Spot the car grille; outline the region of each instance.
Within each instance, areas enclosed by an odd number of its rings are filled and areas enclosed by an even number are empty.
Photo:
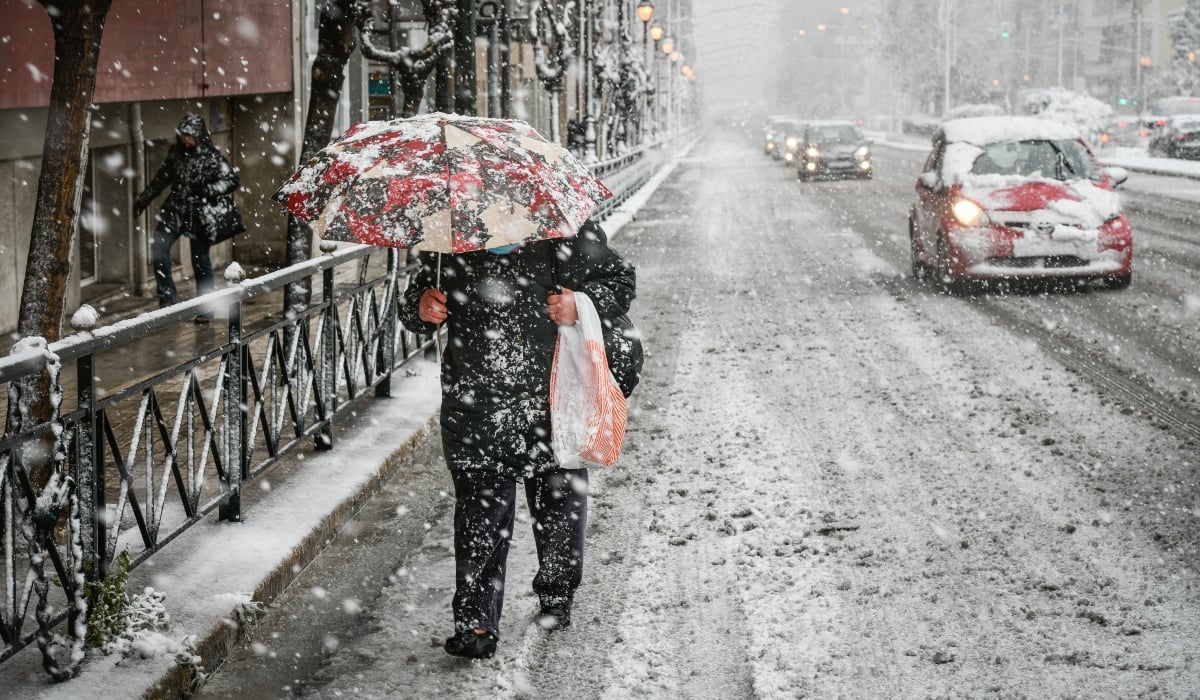
[[[986,259],[988,265],[1018,269],[1029,268],[1071,268],[1088,266],[1089,262],[1077,256],[1065,255],[1056,256],[1016,257],[994,257]]]

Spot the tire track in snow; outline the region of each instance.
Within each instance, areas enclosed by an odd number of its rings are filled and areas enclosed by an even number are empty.
[[[949,635],[941,634],[941,638],[954,638],[953,630],[971,632],[962,638],[973,639],[981,634],[985,636],[980,638],[986,648],[986,634],[990,628],[986,625],[979,625],[979,618],[975,616],[977,610],[987,610],[987,606],[993,604],[996,599],[1003,601],[1006,594],[1016,594],[1016,601],[1036,604],[1027,611],[1037,616],[1039,610],[1038,605],[1045,605],[1048,611],[1047,622],[1040,625],[1035,623],[1027,624],[1028,630],[1018,626],[1007,634],[1007,639],[1027,640],[1042,641],[1042,646],[1046,647],[1045,658],[1035,656],[1028,660],[1039,674],[1060,672],[1054,664],[1070,667],[1061,673],[1066,676],[1075,673],[1085,680],[1075,679],[1080,685],[1072,683],[1062,686],[1064,692],[1074,692],[1079,687],[1088,687],[1086,678],[1090,673],[1070,666],[1081,662],[1085,666],[1089,664],[1107,664],[1115,675],[1098,681],[1094,677],[1089,680],[1099,692],[1104,692],[1105,688],[1118,686],[1144,689],[1147,683],[1153,684],[1154,680],[1148,680],[1144,677],[1139,679],[1117,667],[1122,663],[1128,663],[1132,660],[1127,657],[1124,662],[1120,660],[1121,653],[1112,651],[1115,642],[1106,640],[1108,654],[1098,654],[1089,660],[1086,653],[1081,657],[1074,654],[1079,650],[1069,645],[1073,639],[1081,641],[1085,649],[1096,635],[1092,628],[1097,626],[1096,616],[1078,617],[1077,612],[1095,613],[1094,610],[1087,609],[1079,610],[1083,600],[1093,596],[1101,602],[1110,602],[1115,610],[1136,609],[1136,596],[1149,585],[1152,587],[1156,584],[1152,577],[1148,576],[1145,569],[1140,570],[1136,576],[1123,577],[1118,576],[1113,579],[1121,582],[1119,596],[1106,592],[1105,578],[1109,578],[1106,573],[1119,573],[1122,564],[1118,562],[1126,561],[1130,555],[1137,556],[1138,547],[1136,542],[1121,542],[1115,548],[1115,555],[1112,548],[1105,550],[1103,532],[1098,536],[1093,536],[1086,545],[1081,544],[1076,547],[1063,547],[1059,541],[1064,535],[1055,531],[1053,526],[1062,523],[1053,516],[1060,504],[1056,503],[1052,495],[1047,496],[1046,485],[1040,484],[1034,479],[1017,479],[1017,485],[1029,491],[1021,496],[1034,500],[1030,504],[1017,499],[1010,508],[1016,507],[1016,511],[1008,512],[1002,511],[995,514],[981,525],[972,523],[976,514],[971,504],[986,504],[994,499],[996,492],[1014,491],[1014,485],[1008,483],[1009,479],[1006,475],[997,475],[992,478],[979,479],[980,476],[988,476],[987,471],[979,471],[980,467],[988,464],[994,446],[984,449],[978,448],[967,450],[967,455],[974,451],[977,456],[974,463],[962,465],[961,473],[955,473],[948,479],[948,483],[940,484],[939,481],[947,481],[947,478],[939,473],[943,469],[933,466],[939,464],[939,459],[945,459],[945,454],[952,454],[963,449],[955,441],[955,435],[942,433],[935,433],[931,440],[933,446],[918,453],[926,459],[930,466],[925,472],[912,475],[906,478],[890,478],[877,490],[872,490],[871,495],[885,494],[889,492],[903,494],[899,497],[894,495],[890,498],[896,504],[890,508],[895,515],[890,519],[895,524],[903,524],[905,510],[911,511],[915,506],[907,501],[919,502],[918,497],[922,493],[923,479],[932,479],[932,483],[940,488],[945,502],[946,493],[957,496],[965,502],[951,509],[950,514],[962,522],[960,526],[952,517],[956,529],[964,528],[971,536],[970,540],[961,540],[968,543],[968,548],[958,551],[951,550],[946,556],[956,566],[962,567],[966,573],[958,576],[958,584],[974,581],[973,573],[979,577],[978,591],[968,587],[953,591],[953,596],[958,596],[961,600],[946,600],[924,601],[922,606],[927,611],[950,613],[951,621],[957,624]],[[844,348],[852,357],[856,352],[862,355],[862,366],[853,371],[854,363],[848,364],[846,372],[839,372],[835,369],[831,372],[824,367],[817,368],[817,372],[825,372],[825,376],[843,376],[848,373],[853,376],[854,371],[862,372],[866,366],[878,366],[880,375],[873,380],[878,382],[888,378],[885,369],[895,367],[886,359],[891,357],[887,350],[879,347],[881,338],[887,338],[877,318],[863,318],[855,317],[853,323],[847,322],[847,326],[862,329],[870,328],[872,332],[868,335],[861,331],[857,334],[849,333],[850,337],[833,344]],[[958,687],[960,693],[965,686],[953,685],[955,676],[967,668],[961,663],[952,663],[955,649],[944,646],[940,649],[933,647],[923,651],[918,650],[925,658],[923,664],[913,668],[911,672],[912,682],[916,684],[906,689],[921,694],[917,689],[924,688],[926,692],[945,692],[947,688],[952,689]],[[992,671],[990,677],[986,672],[988,659],[980,659],[971,669],[972,673],[976,674],[977,692],[984,692],[991,689],[987,683],[992,683],[994,687],[1004,687],[1013,688],[1011,677],[1021,678],[1026,676],[1011,665],[1001,667]],[[1098,546],[1106,556],[1090,559],[1085,558],[1085,564],[1074,569],[1069,566],[1065,569],[1077,574],[1086,581],[1078,585],[1085,592],[1067,591],[1059,585],[1063,582],[1070,582],[1070,577],[1062,573],[1063,569],[1052,557],[1071,556],[1080,556],[1080,551],[1087,552],[1087,548]],[[830,302],[821,306],[820,310],[808,318],[828,319],[836,324],[840,313],[845,314],[845,310],[852,305],[842,303],[844,297],[856,294],[855,288],[841,284],[829,292]],[[1013,561],[1019,564],[1015,569],[1032,575],[1034,583],[1042,581],[1034,586],[1032,592],[1025,591],[1024,582],[1014,586],[1011,582],[989,583],[986,576],[998,576],[1002,573],[996,563],[997,558],[1001,561]],[[944,370],[951,372],[950,376],[957,376],[958,380],[955,385],[968,391],[972,388],[970,384],[971,372],[978,369],[967,363],[967,367],[955,369],[962,360],[972,355],[965,352],[950,352],[946,354],[948,364]],[[1194,597],[1175,591],[1176,597],[1184,599],[1174,601],[1174,611],[1162,611],[1161,620],[1192,620],[1196,618]],[[1106,634],[1102,630],[1100,638],[1116,639],[1116,645],[1124,641],[1126,647],[1132,649],[1140,649],[1141,659],[1151,671],[1143,676],[1154,677],[1153,668],[1159,661],[1154,658],[1154,646],[1150,643],[1130,646],[1120,635],[1116,629]],[[957,321],[965,321],[974,326],[987,326],[985,319],[973,312],[956,311],[955,301],[941,297],[928,297],[933,303],[950,302],[944,308],[952,313],[945,318]],[[936,394],[942,393],[938,381],[941,371],[914,387],[908,387],[912,395],[906,396],[902,394],[897,398],[903,405],[906,399],[917,399],[918,406],[924,402],[919,401],[922,391],[932,391]],[[827,285],[831,283],[836,285],[848,278],[861,277],[861,269],[857,276],[853,267],[842,270],[842,274],[838,276],[835,262],[828,262],[822,266],[822,272],[832,273],[827,275],[822,275],[819,281]],[[1044,532],[1048,531],[1049,535],[1044,534],[1028,543],[1022,540],[1020,531],[1011,531],[1015,524],[1022,520],[1037,522],[1051,526],[1038,528]],[[822,686],[823,694],[833,694],[839,690],[857,689],[857,692],[862,692],[864,685],[850,679],[853,674],[846,673],[836,677],[830,686]],[[912,347],[909,354],[919,358],[927,354],[936,355],[936,345],[932,348],[928,346],[928,336],[919,336],[912,339]],[[778,387],[784,394],[776,397],[777,401],[773,406],[778,412],[781,407],[785,408],[791,405],[786,401],[790,398],[787,393],[788,387],[766,381],[758,390],[769,395],[771,389]],[[1027,663],[1019,658],[1023,651],[1020,642],[1006,649],[1001,648],[1001,642],[997,641],[994,646],[1004,653],[996,655],[993,659],[999,659],[1006,664],[1014,663],[1005,660],[1012,656],[1022,663]],[[1060,485],[1066,488],[1068,493],[1080,490],[1068,469],[1067,474],[1048,480],[1056,485]],[[836,261],[839,252],[845,257],[843,248],[826,251],[807,251],[812,258],[822,258],[821,253],[825,253],[825,260]],[[1022,454],[1033,464],[1041,465],[1042,457],[1037,450],[1027,447],[1022,450]],[[1071,405],[1072,401],[1078,401],[1080,397],[1074,396],[1064,384],[1058,397],[1063,405]],[[971,430],[966,435],[958,437],[969,445],[973,437],[977,437],[987,445],[989,436],[986,432],[976,434]],[[974,349],[979,356],[988,357],[993,354],[999,354],[996,348],[985,345]],[[842,426],[834,426],[818,430],[818,438],[823,429],[829,442],[833,442],[839,433],[836,428]],[[1047,631],[1046,624],[1056,628],[1068,629],[1077,634],[1075,638],[1070,635],[1055,635]],[[845,415],[847,407],[835,405],[826,406],[828,415]],[[1080,507],[1077,502],[1071,504],[1076,512],[1094,512],[1095,502]],[[867,455],[887,454],[884,447],[872,447],[866,450]],[[865,280],[859,279],[859,286],[869,292],[875,281],[869,279]],[[1005,368],[1001,365],[988,368],[994,376],[1004,376]],[[953,530],[944,528],[949,536],[947,544],[952,546],[958,543],[951,534]],[[1107,618],[1101,613],[1095,614],[1101,619],[1111,620],[1110,624],[1116,624],[1120,616]],[[1030,688],[1027,692],[1037,693],[1045,690],[1044,686],[1037,685]],[[1175,681],[1187,681],[1186,670],[1182,676],[1176,673]],[[994,546],[987,546],[990,538],[997,538],[1000,542]],[[787,257],[788,251],[774,251],[777,257]],[[871,445],[871,442],[860,433],[854,436],[862,438],[864,443]],[[955,337],[955,343],[970,340],[969,336],[965,338]],[[996,407],[998,413],[1003,417],[1003,404]],[[720,354],[715,360],[729,359],[727,355]],[[950,685],[937,686],[940,675],[942,681]],[[935,327],[931,331],[930,335],[940,335]],[[876,415],[876,419],[885,419],[888,413],[884,413],[882,416]],[[761,342],[757,344],[746,342],[751,347],[761,346]],[[876,463],[882,463],[880,457],[875,456]],[[839,670],[846,671],[853,670],[841,666]],[[935,408],[943,405],[939,403],[931,403]],[[764,296],[770,296],[769,290],[764,290]],[[1002,465],[1014,468],[1014,464],[1010,463]],[[920,564],[916,564],[913,568],[921,570]],[[1058,430],[1063,430],[1064,426],[1054,426]],[[1050,494],[1054,493],[1054,486],[1050,486]],[[934,529],[922,524],[927,531]],[[1135,612],[1132,616],[1136,622],[1138,617]],[[968,343],[967,347],[973,344],[979,344],[977,339],[974,343]],[[728,318],[736,318],[736,314],[731,314]],[[1022,576],[1017,576],[1018,581],[1023,581]],[[1121,678],[1134,680],[1122,682]],[[753,251],[747,251],[747,256],[752,255]],[[736,279],[736,272],[729,276]],[[1003,617],[1003,610],[996,613]],[[936,416],[936,408],[930,413]],[[844,461],[854,462],[858,460],[849,459]],[[908,328],[907,331],[910,335],[913,329]],[[1049,370],[1054,371],[1054,366],[1050,365]],[[974,649],[968,649],[967,652],[974,653]],[[821,440],[817,439],[816,444],[822,444]],[[955,464],[951,469],[956,469],[959,465]],[[1048,587],[1044,589],[1037,586],[1044,585]],[[1177,452],[1174,459],[1180,459]],[[852,404],[853,408],[858,408],[857,404]],[[940,674],[936,672],[940,669],[944,671]],[[1037,678],[1036,674],[1027,677]],[[972,630],[973,625],[979,630]],[[870,628],[863,627],[864,632]],[[807,444],[813,440],[805,440]],[[1071,501],[1079,500],[1072,497]],[[1173,612],[1180,613],[1177,617]],[[1070,424],[1066,426],[1069,432]],[[1123,427],[1129,430],[1129,425]],[[1168,633],[1165,638],[1171,638]],[[948,347],[955,348],[956,344]],[[954,337],[954,333],[947,336]],[[847,691],[854,694],[854,690]],[[1138,426],[1132,426],[1136,430]],[[1058,465],[1061,471],[1062,465]],[[918,518],[924,517],[918,514]],[[912,497],[907,499],[903,496]],[[1005,643],[1014,644],[1010,641]],[[1084,502],[1090,500],[1085,498]]]

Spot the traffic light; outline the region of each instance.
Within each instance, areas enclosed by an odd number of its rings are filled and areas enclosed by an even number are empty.
[[[1011,36],[1011,32],[1008,23],[1003,23],[1001,26],[1001,30],[1000,35],[1003,40],[1008,40]]]
[[[1128,103],[1128,99],[1125,97],[1120,97],[1118,101],[1120,106],[1126,106]]]

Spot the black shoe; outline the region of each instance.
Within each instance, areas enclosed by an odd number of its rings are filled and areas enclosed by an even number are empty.
[[[444,648],[447,653],[453,656],[475,659],[485,659],[490,658],[494,655],[497,645],[498,638],[493,634],[489,632],[478,633],[473,630],[464,630],[445,640]]]
[[[543,629],[551,632],[567,628],[571,625],[570,607],[563,605],[545,605],[541,607],[540,613],[537,619],[537,624]]]

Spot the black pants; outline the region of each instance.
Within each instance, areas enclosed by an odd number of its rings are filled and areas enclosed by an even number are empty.
[[[159,306],[168,306],[177,302],[177,292],[173,277],[173,265],[171,257],[171,249],[181,235],[160,224],[154,232],[151,248],[151,257],[155,273]],[[195,278],[196,296],[200,296],[214,290],[216,286],[210,255],[210,243],[199,237],[190,239],[191,265]]]
[[[451,469],[456,498],[455,521],[456,589],[453,601],[455,630],[484,629],[498,635],[503,602],[507,556],[515,520],[516,481],[491,471]],[[575,591],[582,579],[587,510],[588,473],[586,469],[556,471],[524,480],[526,496],[533,521],[533,532],[540,565],[532,587],[543,605],[570,605]]]

